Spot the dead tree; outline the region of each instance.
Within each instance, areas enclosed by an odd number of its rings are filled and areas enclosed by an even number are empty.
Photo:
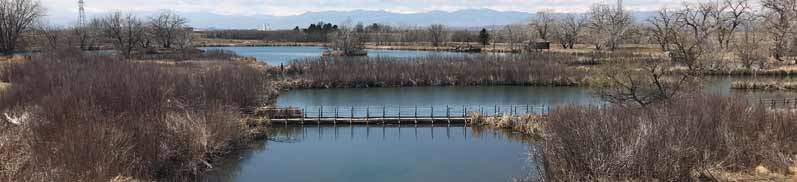
[[[102,33],[113,42],[115,49],[119,51],[127,58],[131,58],[134,52],[139,48],[140,48],[145,39],[145,29],[142,21],[133,15],[129,14],[124,15],[120,12],[115,12],[102,19]]]
[[[177,38],[179,33],[183,33],[187,23],[187,19],[171,11],[163,11],[154,17],[150,17],[150,25],[152,29],[152,35],[160,45],[164,48],[171,48]]]
[[[0,54],[7,54],[18,49],[18,44],[23,35],[26,31],[30,31],[34,23],[44,15],[44,11],[37,0],[0,0]]]
[[[554,30],[553,36],[560,42],[562,48],[568,49],[574,49],[579,40],[579,36],[588,23],[588,18],[582,15],[568,14],[563,17],[555,19],[553,24]]]
[[[548,41],[550,37],[549,38],[550,33],[553,28],[554,18],[546,11],[541,11],[536,13],[536,17],[533,18],[531,23],[530,24],[530,25],[535,32],[539,37],[539,38],[543,40]]]
[[[94,49],[99,38],[102,37],[101,33],[102,23],[100,19],[95,19],[91,20],[88,24],[82,25],[77,26],[73,28],[73,32],[78,40],[77,39],[78,43],[81,50],[89,50]]]
[[[670,67],[665,61],[652,58],[646,58],[638,61],[638,67],[616,67],[605,70],[603,75],[605,82],[596,83],[596,94],[608,102],[625,105],[630,104],[634,104],[644,107],[656,103],[666,101],[686,92],[688,89],[693,77],[688,74],[670,71]]]
[[[596,49],[601,50],[605,48],[612,51],[617,49],[622,44],[623,38],[631,22],[631,15],[623,9],[621,4],[617,5],[617,7],[613,7],[607,4],[596,4],[591,9],[589,13],[590,17],[590,22],[591,40]]]
[[[651,34],[662,50],[666,52],[671,50],[671,42],[675,37],[674,33],[677,33],[673,30],[675,29],[676,18],[673,14],[673,12],[665,8],[659,10],[655,16],[651,17],[648,21],[652,26],[650,29]]]
[[[720,24],[715,15],[722,10],[716,4],[708,3],[702,3],[695,6],[686,4],[683,9],[671,15],[675,17],[675,25],[669,33],[673,36],[671,42],[673,46],[670,57],[676,62],[686,65],[691,71],[699,68],[700,60],[704,54],[712,48],[711,41],[711,37],[717,30]]]
[[[738,28],[745,20],[753,17],[749,0],[725,0],[718,6],[722,6],[717,13],[717,18],[720,24],[716,33],[717,41],[720,48],[723,49],[729,48],[730,43],[734,39],[734,35],[737,31]]]
[[[744,67],[751,70],[754,65],[757,65],[759,69],[765,69],[767,60],[766,51],[763,45],[764,40],[765,40],[764,36],[759,35],[759,32],[762,32],[760,23],[755,17],[748,19],[741,24],[740,25],[741,32],[741,36],[736,42],[735,40],[733,46],[734,52],[739,59]]]
[[[448,32],[447,29],[444,25],[440,24],[436,24],[430,26],[428,31],[432,41],[432,46],[437,47],[441,46],[445,43],[448,36]]]
[[[795,31],[794,22],[797,18],[797,0],[761,0],[762,5],[766,11],[765,18],[766,20],[767,32],[774,43],[774,47],[772,49],[772,56],[779,61],[785,61],[784,57],[789,56],[790,49],[790,45],[794,38]]]

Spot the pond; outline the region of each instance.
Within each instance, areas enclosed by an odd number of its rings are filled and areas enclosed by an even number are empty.
[[[500,130],[467,127],[463,125],[443,126],[382,125],[364,126],[339,125],[335,126],[280,127],[272,128],[274,139],[257,150],[243,154],[239,158],[219,166],[220,171],[213,171],[206,177],[207,181],[277,181],[284,182],[317,181],[331,182],[414,181],[456,181],[460,182],[511,181],[515,178],[534,176],[535,164],[528,154],[538,147],[528,138],[521,134]]]
[[[536,163],[529,158],[529,153],[534,154],[538,146],[536,142],[520,134],[501,130],[485,129],[463,126],[432,126],[396,125],[349,126],[344,124],[336,126],[314,126],[296,127],[284,126],[272,129],[274,140],[258,142],[256,149],[246,151],[239,157],[224,163],[206,177],[210,181],[357,181],[512,181],[513,178],[535,176]],[[600,105],[605,103],[591,94],[591,89],[583,87],[475,86],[465,87],[356,88],[330,89],[295,89],[282,93],[277,100],[277,105],[283,107],[311,108],[317,106],[357,107],[366,106],[454,106],[460,105],[475,106],[516,105],[553,106],[565,104]],[[325,49],[318,47],[227,47],[222,49],[232,50],[244,56],[253,56],[272,65],[319,55]],[[766,99],[794,98],[797,94],[791,92],[745,91],[731,90],[732,81],[749,78],[722,77],[711,77],[704,80],[704,92],[722,95],[738,95],[751,100]],[[392,56],[397,57],[424,56],[438,53],[422,51],[371,51],[370,56]],[[439,53],[446,54],[467,54],[463,53]]]
[[[271,65],[275,65],[286,64],[294,60],[301,60],[312,57],[320,57],[322,53],[327,49],[323,47],[305,46],[284,47],[276,46],[264,46],[262,47],[206,47],[200,49],[207,50],[227,50],[235,52],[242,56],[255,57],[258,61],[265,62]],[[397,50],[374,50],[368,49],[368,55],[374,57],[415,57],[438,56],[455,56],[471,54],[479,54],[477,53],[440,52],[430,51],[419,51]]]

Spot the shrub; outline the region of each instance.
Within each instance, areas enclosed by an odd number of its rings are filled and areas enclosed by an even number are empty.
[[[784,173],[794,161],[793,155],[797,152],[797,134],[790,132],[797,129],[797,114],[791,112],[785,113],[776,113],[746,102],[746,99],[711,96],[692,96],[644,108],[635,108],[620,106],[611,106],[607,108],[599,108],[572,106],[558,108],[550,114],[549,121],[544,123],[545,135],[543,158],[546,178],[552,181],[635,180],[646,181],[691,181],[697,178],[714,178],[718,171],[738,171],[747,170],[762,165]]]
[[[22,118],[12,122],[5,118],[0,121],[0,145],[0,181],[107,181],[121,176],[144,180],[191,181],[206,168],[212,160],[236,147],[239,143],[247,140],[246,129],[241,123],[240,109],[266,105],[274,94],[266,76],[261,70],[231,62],[188,62],[176,64],[147,63],[118,60],[110,57],[83,55],[75,51],[53,54],[44,54],[34,57],[31,61],[13,66],[8,75],[14,86],[0,96],[0,111],[14,118]]]
[[[586,76],[586,72],[567,66],[563,62],[576,58],[571,56],[547,53],[532,53],[523,55],[503,55],[499,56],[489,55],[467,56],[433,56],[417,58],[361,57],[330,57],[312,58],[302,61],[292,62],[289,66],[289,75],[301,83],[297,87],[316,88],[343,87],[381,87],[404,86],[456,86],[479,85],[534,85],[557,86],[571,86],[581,84]]]

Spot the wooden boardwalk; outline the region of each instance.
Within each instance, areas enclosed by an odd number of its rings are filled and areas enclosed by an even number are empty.
[[[383,124],[468,124],[472,115],[489,116],[539,114],[550,112],[550,107],[543,106],[521,105],[468,106],[462,105],[460,106],[366,106],[362,107],[342,106],[319,106],[299,108],[298,107],[278,108],[265,108],[254,112],[256,116],[268,118],[270,123],[274,125],[325,125],[348,124],[354,125]]]

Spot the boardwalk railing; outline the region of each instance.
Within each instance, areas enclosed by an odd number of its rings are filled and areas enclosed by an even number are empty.
[[[484,116],[513,115],[540,114],[548,112],[551,108],[546,106],[532,105],[504,105],[482,106],[458,105],[448,106],[315,106],[298,108],[274,108],[272,113],[290,113],[270,117],[285,118],[380,118],[435,118],[458,117],[467,117],[474,112]]]
[[[791,99],[762,99],[759,101],[761,105],[772,109],[797,109],[797,98],[793,98]]]

